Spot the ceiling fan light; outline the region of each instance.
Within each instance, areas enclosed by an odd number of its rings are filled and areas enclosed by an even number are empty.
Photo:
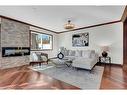
[[[64,28],[67,29],[74,29],[75,25],[71,23],[71,21],[69,19],[67,24],[65,24]]]

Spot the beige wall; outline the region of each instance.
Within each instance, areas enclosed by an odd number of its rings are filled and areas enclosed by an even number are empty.
[[[112,60],[112,63],[119,64],[123,64],[123,23],[121,22],[118,23],[110,24],[96,27],[85,29],[74,31],[73,31],[66,33],[59,34],[58,40],[59,38],[58,48],[62,46],[66,47],[68,49],[92,49],[96,50],[96,51],[100,56],[101,54],[100,46],[101,47],[103,45],[109,45],[110,49],[109,56],[111,56]],[[83,33],[85,32],[89,32],[89,46],[87,47],[72,47],[72,34]]]

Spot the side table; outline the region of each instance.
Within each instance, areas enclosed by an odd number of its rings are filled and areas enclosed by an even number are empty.
[[[106,63],[110,64],[111,67],[111,57],[107,56],[108,57],[99,56],[99,63],[103,63],[106,64]]]

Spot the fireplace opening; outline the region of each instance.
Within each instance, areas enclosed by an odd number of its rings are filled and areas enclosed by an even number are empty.
[[[30,55],[30,47],[2,47],[2,57],[7,57],[20,56]]]

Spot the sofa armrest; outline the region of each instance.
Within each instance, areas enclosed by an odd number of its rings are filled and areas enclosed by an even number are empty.
[[[78,57],[74,59],[73,62],[79,62],[92,61],[97,62],[97,57],[89,58],[82,57]]]
[[[97,58],[96,57],[92,58],[89,58],[79,57],[74,60],[73,61],[72,65],[73,67],[77,67],[91,70],[93,67],[97,62]]]

